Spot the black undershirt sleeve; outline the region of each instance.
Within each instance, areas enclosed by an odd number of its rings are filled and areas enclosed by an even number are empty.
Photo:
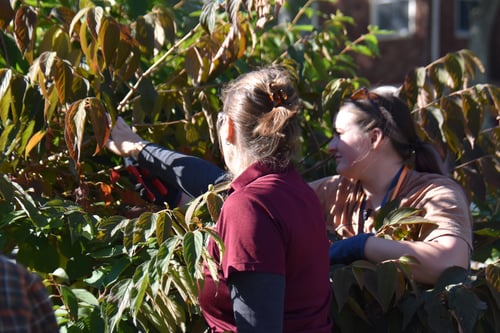
[[[210,184],[216,184],[225,180],[227,175],[226,171],[211,163],[203,159],[193,156],[182,154],[165,148],[155,144],[150,143],[143,148],[138,157],[138,162],[141,167],[146,168],[170,184],[174,184],[185,193],[194,198],[206,192]]]

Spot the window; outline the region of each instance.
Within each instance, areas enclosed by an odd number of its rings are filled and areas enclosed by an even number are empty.
[[[469,33],[471,23],[470,19],[470,15],[474,8],[478,6],[480,0],[456,0],[455,5],[456,18],[455,22],[456,22],[456,36],[467,37]]]
[[[372,24],[377,26],[381,29],[393,31],[393,36],[400,37],[405,37],[411,35],[415,32],[415,13],[416,9],[415,0],[372,0],[371,20]]]

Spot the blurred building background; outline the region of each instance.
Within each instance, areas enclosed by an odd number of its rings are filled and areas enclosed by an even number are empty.
[[[354,19],[357,24],[350,29],[351,38],[354,39],[367,31],[367,25],[375,25],[382,29],[394,31],[389,35],[379,37],[381,56],[375,59],[359,56],[359,74],[368,78],[374,85],[383,84],[398,84],[402,82],[406,73],[412,68],[428,64],[447,53],[466,48],[471,50],[479,57],[486,69],[485,74],[476,77],[476,82],[500,83],[500,0],[338,0],[334,2],[319,2],[315,5],[322,11],[334,13],[338,10]],[[298,1],[293,1],[298,5]]]

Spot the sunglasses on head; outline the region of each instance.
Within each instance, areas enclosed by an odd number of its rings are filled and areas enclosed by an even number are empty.
[[[379,107],[377,103],[378,98],[379,98],[377,94],[374,93],[369,91],[366,87],[364,87],[355,91],[349,98],[352,101],[356,101],[367,100],[371,103],[373,107],[379,111]]]
[[[387,123],[387,119],[381,109],[381,101],[380,96],[375,93],[369,91],[367,88],[363,87],[355,91],[349,98],[350,101],[358,106],[358,108],[362,109],[366,112],[370,112],[377,118],[381,121],[381,127],[384,129]],[[370,106],[368,107],[365,103],[361,103],[367,100]]]

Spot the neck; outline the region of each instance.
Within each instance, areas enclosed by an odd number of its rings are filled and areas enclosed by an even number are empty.
[[[374,167],[366,178],[361,180],[362,187],[367,199],[368,208],[377,209],[381,206],[383,200],[389,190],[394,178],[397,174],[403,165],[399,160],[398,163],[386,163],[378,168]]]
[[[247,169],[250,165],[254,163],[255,161],[254,159],[250,158],[245,154],[240,151],[242,150],[237,150],[239,151],[234,151],[230,158],[226,159],[226,164],[234,179],[236,178]]]

